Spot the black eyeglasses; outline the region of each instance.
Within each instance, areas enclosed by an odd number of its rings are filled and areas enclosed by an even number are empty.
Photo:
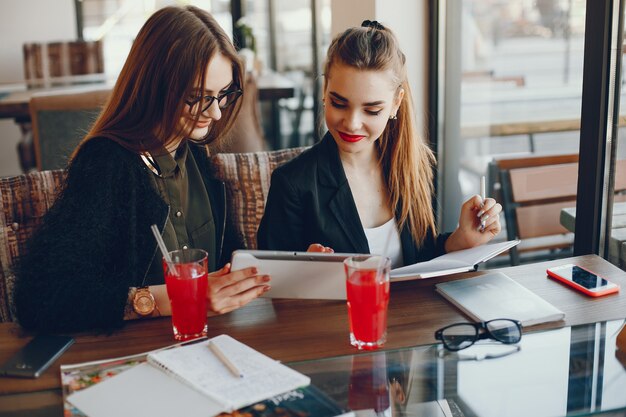
[[[436,331],[435,336],[436,340],[441,340],[445,348],[451,351],[458,351],[469,347],[479,340],[490,338],[505,344],[512,344],[517,343],[521,340],[522,332],[520,321],[509,319],[494,319],[485,322],[477,323],[458,323],[447,326]]]
[[[232,90],[226,91],[216,96],[207,95],[203,96],[202,95],[185,100],[185,103],[190,106],[190,110],[193,115],[198,114],[199,105],[203,100],[203,105],[200,113],[204,113],[209,109],[213,102],[217,100],[220,109],[224,109],[235,103],[243,93],[241,89],[236,89]]]

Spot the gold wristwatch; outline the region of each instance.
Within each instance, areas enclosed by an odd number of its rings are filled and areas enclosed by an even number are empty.
[[[150,291],[148,287],[138,287],[134,293],[132,299],[132,304],[134,312],[143,317],[151,315],[155,311],[156,307],[156,303],[155,299],[153,295]]]

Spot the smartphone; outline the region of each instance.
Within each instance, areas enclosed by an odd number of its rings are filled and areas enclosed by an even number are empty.
[[[13,356],[6,361],[0,368],[0,375],[30,378],[37,378],[66,350],[74,343],[74,339],[68,336],[52,335],[37,335],[32,340]]]
[[[577,265],[570,264],[560,266],[547,269],[547,274],[551,277],[589,296],[597,297],[619,292],[619,286],[592,272]]]

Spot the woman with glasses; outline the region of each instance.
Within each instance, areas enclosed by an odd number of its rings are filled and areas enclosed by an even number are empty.
[[[494,200],[476,195],[463,204],[458,227],[452,234],[437,234],[433,209],[433,153],[418,133],[407,75],[406,60],[393,33],[377,22],[365,21],[362,26],[348,29],[333,40],[328,50],[324,71],[323,101],[328,132],[319,143],[293,160],[274,171],[264,216],[257,233],[259,249],[330,251],[387,254],[391,259],[393,268],[424,261],[445,253],[486,243],[500,232],[499,214],[502,207]]]
[[[169,314],[170,306],[165,288],[161,256],[150,226],[156,223],[168,249],[197,248],[207,250],[210,274],[207,295],[209,309],[216,313],[225,313],[245,304],[269,289],[269,276],[258,275],[253,268],[232,272],[226,262],[237,245],[227,229],[224,185],[210,176],[207,145],[227,132],[239,110],[244,75],[241,63],[228,37],[211,15],[194,6],[162,8],[149,18],[137,36],[109,100],[90,131],[72,156],[63,191],[30,241],[27,252],[16,269],[15,303],[17,316],[22,326],[30,329],[50,331],[75,331],[87,329],[110,329],[122,326],[124,319]]]

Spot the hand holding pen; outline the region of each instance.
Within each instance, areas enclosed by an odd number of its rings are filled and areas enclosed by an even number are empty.
[[[502,206],[492,198],[486,196],[484,176],[480,183],[480,195],[476,194],[464,203],[461,207],[461,214],[459,218],[459,225],[446,241],[445,248],[446,252],[452,252],[458,250],[471,248],[488,242],[496,236],[501,231],[500,220],[500,213],[502,210]]]
[[[458,227],[446,241],[445,248],[447,252],[474,247],[488,242],[501,231],[501,227],[499,219],[499,215],[502,210],[502,206],[493,199],[486,196],[485,178],[482,176],[480,188],[480,195],[474,195],[462,205],[461,210]]]
[[[487,230],[491,231],[494,236],[500,232],[499,215],[502,209],[501,205],[496,202],[493,198],[488,198],[486,195],[486,185],[485,176],[481,176],[480,183],[480,204],[476,215],[479,223],[477,229],[480,233],[484,233]]]

